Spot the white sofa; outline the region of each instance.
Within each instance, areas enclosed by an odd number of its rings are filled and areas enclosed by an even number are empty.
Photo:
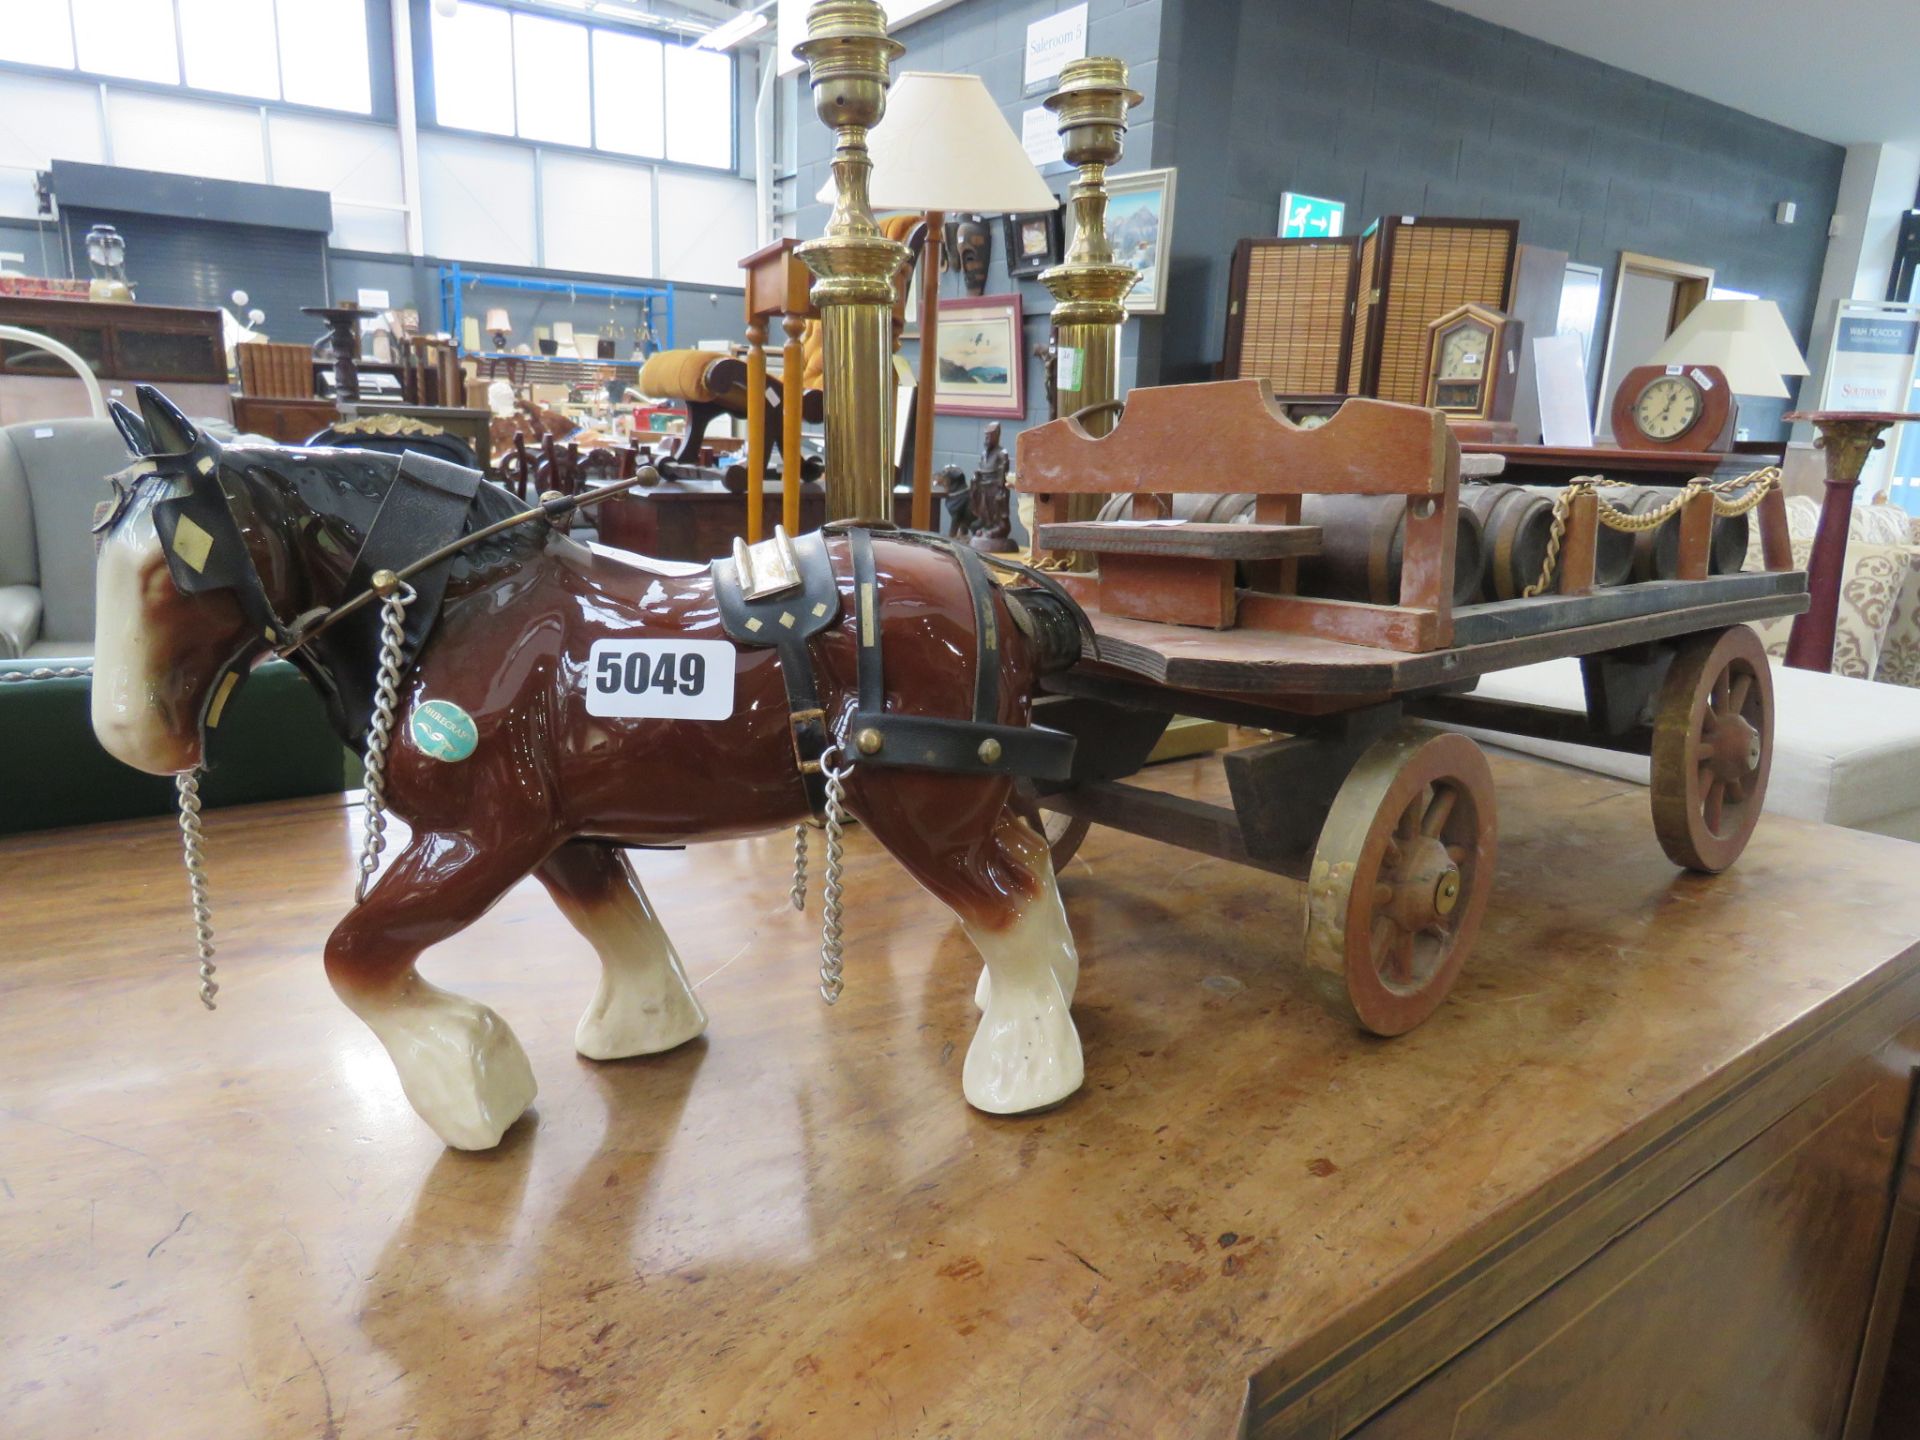
[[[0,426],[0,659],[85,656],[94,650],[94,548],[90,530],[95,504],[113,494],[107,479],[131,463],[126,444],[110,420],[68,418]]]
[[[1774,755],[1765,807],[1771,812],[1920,841],[1920,689],[1789,668],[1776,663],[1772,667],[1776,704]],[[1484,676],[1474,694],[1483,697],[1585,712],[1584,689],[1578,660],[1566,658]],[[1645,756],[1470,729],[1475,738],[1492,748],[1532,755],[1644,785],[1648,782],[1649,762]]]

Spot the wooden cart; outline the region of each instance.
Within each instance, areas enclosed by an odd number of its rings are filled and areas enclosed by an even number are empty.
[[[1275,408],[1262,380],[1134,390],[1114,431],[1097,439],[1068,417],[1020,436],[1018,488],[1034,495],[1037,548],[1097,559],[1097,569],[1061,575],[1093,619],[1098,651],[1054,681],[1040,718],[1081,738],[1072,783],[1034,794],[1060,866],[1095,822],[1288,876],[1308,884],[1306,958],[1340,976],[1357,1022],[1379,1035],[1404,1033],[1433,1012],[1457,976],[1489,898],[1497,811],[1488,763],[1474,740],[1440,724],[1538,736],[1650,755],[1655,835],[1676,865],[1716,873],[1737,859],[1760,816],[1771,759],[1773,686],[1752,621],[1806,609],[1806,574],[1792,569],[1782,496],[1774,485],[1757,502],[1765,570],[1710,576],[1709,532],[1733,502],[1702,487],[1679,503],[1680,578],[1600,589],[1592,583],[1602,500],[1589,489],[1571,492],[1550,590],[1528,599],[1453,605],[1460,450],[1442,417],[1425,409],[1357,398],[1317,430],[1298,429]],[[1303,495],[1380,496],[1405,513],[1397,555],[1380,532],[1351,562],[1370,569],[1375,590],[1397,569],[1397,604],[1325,599],[1297,593],[1300,560],[1356,543],[1299,523]],[[1277,731],[1277,739],[1222,756],[1233,804],[1222,807],[1128,783],[1175,713]],[[1581,657],[1588,703],[1584,715],[1474,697],[1480,675],[1568,655]],[[1254,493],[1253,524],[1168,523],[1174,493]],[[1130,494],[1131,521],[1068,522],[1076,495]]]

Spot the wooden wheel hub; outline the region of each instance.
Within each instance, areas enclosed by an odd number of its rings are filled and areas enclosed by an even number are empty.
[[[1342,975],[1355,1016],[1363,1027],[1383,1035],[1401,1034],[1426,1018],[1445,996],[1469,949],[1492,882],[1495,812],[1492,777],[1483,755],[1468,738],[1409,725],[1379,741],[1361,756],[1339,792],[1320,837],[1309,882],[1307,953],[1311,962]]]
[[[1773,713],[1771,673],[1759,638],[1744,625],[1688,639],[1676,654],[1663,686],[1655,716],[1651,782],[1653,818],[1663,849],[1677,865],[1715,873],[1730,866],[1743,850],[1759,818],[1770,768]]]

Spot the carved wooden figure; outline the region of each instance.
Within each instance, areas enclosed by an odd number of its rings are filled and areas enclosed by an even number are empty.
[[[708,1019],[620,847],[680,845],[790,826],[816,812],[821,775],[844,777],[844,806],[956,915],[984,957],[993,992],[961,1072],[968,1101],[992,1113],[1027,1111],[1063,1100],[1082,1083],[1081,1047],[1069,1013],[1078,964],[1045,843],[1012,801],[1017,753],[1056,735],[1026,726],[1040,674],[1078,653],[1071,606],[1046,590],[976,584],[973,553],[855,531],[798,546],[813,634],[792,650],[731,641],[724,566],[672,566],[586,548],[539,522],[516,524],[415,575],[405,629],[422,637],[396,683],[382,777],[388,806],[408,823],[412,838],[327,938],[324,964],[337,994],[382,1040],[413,1107],[451,1147],[490,1148],[535,1098],[534,1070],[507,1022],[488,1007],[428,981],[415,966],[423,950],[457,934],[531,872],[602,958],[601,981],[576,1030],[576,1049],[593,1060],[656,1053],[700,1035]],[[511,497],[454,466],[421,472],[388,455],[216,445],[146,386],[141,417],[117,416],[136,458],[101,524],[93,727],[110,753],[152,774],[191,774],[245,670],[268,654],[285,653],[307,672],[349,743],[384,724],[373,686],[382,617],[371,603],[327,628],[314,624],[366,585],[369,562],[423,558],[436,548],[388,528],[388,511],[427,504],[436,486],[471,497],[452,517],[456,538],[516,515]],[[951,717],[978,715],[981,694],[995,696],[979,750],[921,769],[913,745],[934,749]],[[794,656],[810,666],[818,701],[804,713],[791,702]],[[804,738],[831,742],[808,773]]]

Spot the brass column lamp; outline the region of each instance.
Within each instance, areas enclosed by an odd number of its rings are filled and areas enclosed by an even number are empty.
[[[837,195],[824,235],[799,246],[795,252],[816,278],[811,297],[823,320],[825,418],[825,509],[827,520],[890,520],[891,514],[894,379],[891,334],[895,275],[908,257],[907,247],[882,235],[869,204],[870,159],[866,133],[885,115],[890,64],[905,48],[886,34],[885,13],[877,0],[816,0],[808,12],[808,39],[795,47],[795,56],[807,64],[817,115],[836,135],[832,169]]]
[[[1138,276],[1133,267],[1115,262],[1106,232],[1106,169],[1121,157],[1128,110],[1141,102],[1142,94],[1129,88],[1127,64],[1113,57],[1088,57],[1068,62],[1062,71],[1060,87],[1043,103],[1056,114],[1066,160],[1080,168],[1070,190],[1075,232],[1065,260],[1039,276],[1056,301],[1053,313],[1058,409],[1062,416],[1116,399],[1119,334],[1127,313],[1122,302]],[[1097,495],[1069,496],[1068,520],[1092,519],[1104,497]],[[1083,421],[1090,434],[1105,435],[1115,418],[1110,410]]]

